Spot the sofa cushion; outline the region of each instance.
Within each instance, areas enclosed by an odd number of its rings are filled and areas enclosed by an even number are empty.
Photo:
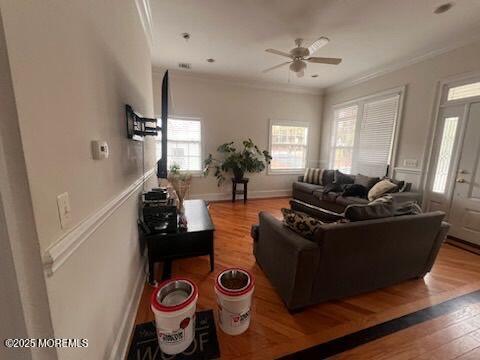
[[[342,196],[355,196],[360,198],[364,198],[366,199],[368,194],[368,190],[365,186],[358,184],[346,184],[342,194]]]
[[[298,191],[309,194],[313,194],[314,191],[323,191],[323,187],[319,185],[316,185],[303,182],[294,182],[293,185],[293,191]]]
[[[312,194],[316,197],[324,201],[335,203],[336,198],[341,195],[342,192],[330,192],[326,193],[322,191],[316,191]]]
[[[338,204],[347,207],[348,205],[357,204],[368,204],[369,202],[367,199],[358,197],[350,196],[345,196],[341,195],[343,196],[338,196],[335,201]]]
[[[356,204],[348,205],[345,211],[345,218],[351,221],[359,221],[375,219],[390,217],[394,216],[394,207],[392,201],[388,202],[375,202],[367,204]]]
[[[307,183],[318,185],[323,185],[323,173],[324,169],[314,168],[306,168],[304,173],[303,180],[306,184]]]
[[[373,186],[368,193],[368,199],[371,201],[381,197],[382,196],[398,187],[396,185],[387,179],[383,179]]]
[[[360,174],[359,174],[355,176],[354,184],[358,184],[364,186],[367,190],[367,192],[377,183],[381,180],[380,179],[379,177],[371,177]]]
[[[323,172],[322,181],[323,185],[326,186],[332,184],[334,181],[335,170],[329,170],[325,169]]]
[[[282,208],[281,211],[283,215],[283,224],[295,232],[307,238],[312,238],[314,234],[323,223],[323,222],[310,216],[306,213],[300,212],[285,208]]]
[[[335,170],[334,177],[334,183],[337,184],[353,184],[355,180],[355,176],[343,173],[341,171],[337,170]]]

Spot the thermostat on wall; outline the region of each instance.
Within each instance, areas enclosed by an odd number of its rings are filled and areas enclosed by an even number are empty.
[[[92,153],[93,159],[98,160],[107,159],[109,155],[109,151],[107,142],[105,141],[92,141]]]

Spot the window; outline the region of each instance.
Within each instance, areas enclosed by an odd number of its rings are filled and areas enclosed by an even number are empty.
[[[334,116],[335,120],[335,125],[333,143],[333,150],[332,154],[333,158],[332,163],[334,168],[346,173],[350,173],[352,168],[353,154],[356,122],[358,109],[357,105],[349,107],[335,110]]]
[[[169,169],[171,165],[178,164],[181,170],[194,172],[202,170],[201,131],[201,121],[197,119],[168,118],[167,140],[167,152],[168,156],[167,161],[167,166]],[[161,158],[161,135],[157,139],[156,150],[157,158]]]
[[[474,83],[466,84],[454,87],[449,88],[447,97],[447,101],[457,100],[467,98],[473,97],[480,96],[480,82],[476,82]]]
[[[399,90],[386,95],[376,96],[354,102],[344,107],[337,107],[334,111],[334,127],[333,131],[330,167],[346,173],[359,173],[372,176],[385,176],[391,160],[394,136],[398,115],[401,94]]]
[[[270,128],[270,152],[272,156],[272,160],[270,166],[270,170],[275,173],[292,172],[298,172],[304,170],[306,166],[308,139],[308,124],[298,122],[286,121],[272,121]]]
[[[446,186],[449,173],[454,144],[455,142],[456,133],[458,121],[458,117],[449,117],[445,119],[439,153],[438,154],[437,162],[434,180],[432,191],[438,193],[444,193]]]

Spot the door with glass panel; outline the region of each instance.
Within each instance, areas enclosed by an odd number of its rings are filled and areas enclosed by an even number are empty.
[[[454,178],[454,182],[451,206],[449,220],[451,224],[451,228],[450,235],[476,244],[480,245],[480,102],[469,104],[467,112],[464,137],[460,149],[460,154],[458,164]]]
[[[455,180],[452,174],[455,167],[456,154],[458,153],[459,134],[463,123],[464,111],[464,106],[460,105],[443,108],[440,113],[436,133],[434,139],[432,175],[430,178],[428,202],[426,207],[431,211],[440,210],[448,214],[451,202],[450,202]]]

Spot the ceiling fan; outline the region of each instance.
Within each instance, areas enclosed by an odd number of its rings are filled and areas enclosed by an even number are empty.
[[[273,49],[267,49],[264,51],[289,58],[292,60],[285,62],[264,70],[261,72],[265,73],[281,67],[285,65],[290,64],[289,68],[299,77],[303,77],[305,68],[307,67],[307,62],[314,63],[320,63],[324,64],[337,65],[341,63],[342,59],[340,58],[310,57],[311,55],[324,46],[329,43],[329,39],[325,37],[321,37],[307,47],[302,47],[303,39],[296,39],[295,41],[296,47],[292,49],[289,53]]]

